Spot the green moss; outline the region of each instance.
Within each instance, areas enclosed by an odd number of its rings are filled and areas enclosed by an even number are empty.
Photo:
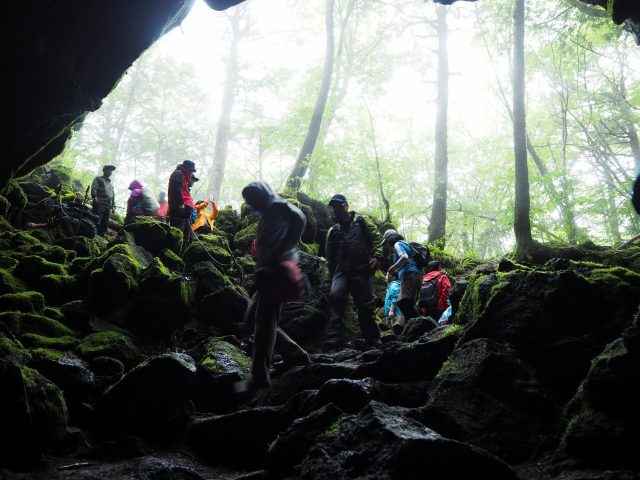
[[[45,303],[44,297],[41,293],[34,291],[28,291],[24,292],[6,294],[0,296],[0,311],[17,311],[31,313],[36,313],[43,310]]]
[[[633,286],[638,288],[640,285],[640,275],[628,269],[621,267],[614,267],[604,268],[599,266],[591,271],[591,275],[587,279],[592,283],[604,283],[614,287],[615,285],[629,287]]]
[[[106,331],[92,334],[84,338],[75,350],[81,357],[89,359],[94,359],[101,356],[106,356],[115,358],[124,362],[125,364],[130,365],[136,362],[139,356],[138,351],[130,337],[115,331]]]
[[[138,216],[124,227],[124,231],[131,233],[133,235],[136,244],[141,246],[156,256],[161,254],[164,249],[172,250],[176,254],[181,252],[183,240],[181,231],[179,229],[172,227],[168,224],[157,220],[152,217],[142,216]]]
[[[42,335],[28,333],[21,336],[20,339],[23,344],[31,348],[39,348],[59,350],[73,350],[80,342],[76,337],[68,336],[58,337],[54,338]]]
[[[31,355],[29,351],[23,347],[21,343],[14,339],[8,337],[1,333],[0,334],[0,358],[8,360],[16,364],[21,365],[28,364],[31,360]]]
[[[342,415],[334,422],[323,432],[318,435],[316,441],[320,441],[324,440],[333,435],[338,431],[342,424],[348,420],[353,417],[350,415]]]
[[[36,284],[43,275],[51,274],[62,275],[66,274],[66,270],[62,265],[48,261],[40,256],[34,255],[28,255],[20,259],[18,265],[15,267],[14,274],[20,278],[29,282]]]
[[[38,287],[44,294],[48,302],[54,304],[59,305],[71,300],[79,294],[78,290],[79,290],[78,280],[76,276],[68,275],[56,275],[50,274],[42,276],[38,283]]]
[[[247,251],[252,242],[256,238],[258,223],[256,222],[249,225],[236,233],[234,237],[234,242],[237,248],[241,249],[243,251]]]
[[[0,231],[11,230],[12,228],[8,222],[5,217],[7,216],[10,207],[10,203],[6,197],[0,194]],[[7,228],[2,224],[6,224]]]
[[[27,196],[16,180],[10,180],[7,185],[4,189],[2,193],[10,203],[13,208],[20,211],[24,209],[28,202]]]
[[[251,365],[251,361],[240,349],[229,343],[221,339],[213,338],[207,344],[201,365],[207,371],[214,375],[237,372],[245,375],[250,372]]]
[[[299,249],[304,252],[317,257],[319,249],[319,245],[315,243],[303,243],[301,240],[298,245]]]
[[[171,270],[175,272],[182,272],[185,268],[185,264],[183,260],[175,253],[171,249],[165,248],[161,253],[160,258],[164,264]]]
[[[453,324],[444,329],[441,334],[440,333],[442,339],[443,338],[450,336],[454,336],[461,337],[465,330],[464,326],[459,324]]]
[[[229,250],[225,238],[221,236],[211,235],[200,235],[197,240],[191,243],[183,255],[185,262],[192,265],[201,262],[214,262],[219,267],[229,268],[233,262],[233,258]]]
[[[32,415],[37,415],[41,421],[49,423],[58,422],[62,428],[66,427],[68,416],[66,405],[62,391],[54,384],[47,379],[36,370],[26,367],[21,367],[21,371],[26,393],[29,397],[33,407]]]
[[[0,269],[0,294],[13,293],[23,292],[26,288],[23,283],[19,280],[11,273],[7,270],[3,268],[4,269]]]
[[[73,331],[61,323],[45,316],[31,313],[8,312],[4,312],[0,314],[0,322],[6,322],[14,334],[21,335],[27,333],[33,333],[51,337],[73,336]]]

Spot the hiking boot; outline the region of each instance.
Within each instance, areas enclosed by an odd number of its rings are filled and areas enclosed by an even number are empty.
[[[402,333],[404,329],[405,321],[404,317],[396,317],[393,322],[392,327],[393,332],[396,336],[400,336]]]

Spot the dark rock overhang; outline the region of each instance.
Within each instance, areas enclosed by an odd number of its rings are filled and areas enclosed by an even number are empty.
[[[4,77],[7,82],[2,109],[5,120],[1,133],[3,156],[0,166],[0,188],[11,178],[26,174],[37,166],[44,164],[62,152],[75,124],[81,121],[88,112],[95,111],[133,62],[162,35],[180,24],[192,6],[194,0],[90,0],[82,1],[60,0],[45,3],[35,0],[6,3],[3,12],[5,19],[3,33],[2,52]],[[614,22],[623,23],[640,38],[640,3],[636,0],[581,0],[586,4],[606,7]],[[204,0],[212,8],[221,11],[244,0]],[[451,4],[458,0],[434,0],[444,4]]]

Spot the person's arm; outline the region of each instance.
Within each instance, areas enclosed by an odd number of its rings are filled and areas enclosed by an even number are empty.
[[[401,242],[399,241],[395,243],[394,248],[395,252],[399,259],[389,268],[388,272],[397,272],[399,268],[401,268],[408,260],[408,255],[402,247]]]
[[[325,244],[325,257],[327,261],[330,277],[334,277],[333,276],[335,269],[335,252],[332,238],[334,229],[336,227],[331,227],[327,233]]]
[[[25,225],[26,228],[31,229],[37,229],[46,228],[50,225],[47,223],[41,223],[27,222]]]
[[[367,230],[368,237],[371,242],[371,258],[376,258],[379,262],[383,257],[383,251],[381,243],[382,239],[378,230],[375,224],[368,218],[363,216],[364,224]]]
[[[170,177],[168,197],[172,199],[176,199],[174,205],[176,205],[180,208],[184,208],[184,200],[182,194],[182,186],[184,175],[180,170],[176,170]]]
[[[95,177],[92,182],[91,187],[91,196],[92,200],[94,203],[98,203],[99,179],[98,177]]]

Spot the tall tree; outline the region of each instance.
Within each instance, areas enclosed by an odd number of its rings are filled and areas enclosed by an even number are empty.
[[[513,128],[515,172],[514,230],[516,241],[516,258],[527,258],[533,245],[531,230],[529,181],[527,159],[526,132],[525,89],[524,35],[525,17],[525,0],[515,0],[514,19],[513,76]]]
[[[220,115],[218,119],[212,167],[210,171],[208,184],[210,193],[214,199],[219,200],[221,188],[224,179],[231,128],[231,119],[237,85],[239,77],[239,49],[240,43],[248,28],[248,20],[243,26],[242,22],[248,14],[245,6],[240,5],[235,8],[230,20],[231,26],[231,42],[226,67],[226,75],[222,97]]]
[[[302,180],[307,170],[307,167],[313,153],[320,129],[325,108],[330,88],[333,69],[334,57],[334,31],[333,20],[334,0],[326,0],[325,22],[326,26],[326,50],[322,81],[318,94],[314,110],[308,128],[306,137],[287,182],[286,188],[295,191],[300,188]]]
[[[430,222],[428,232],[428,243],[436,244],[443,248],[445,244],[445,237],[447,213],[448,151],[448,84],[449,80],[447,6],[442,5],[436,4],[438,41],[438,68],[435,137],[434,180],[433,197]]]

